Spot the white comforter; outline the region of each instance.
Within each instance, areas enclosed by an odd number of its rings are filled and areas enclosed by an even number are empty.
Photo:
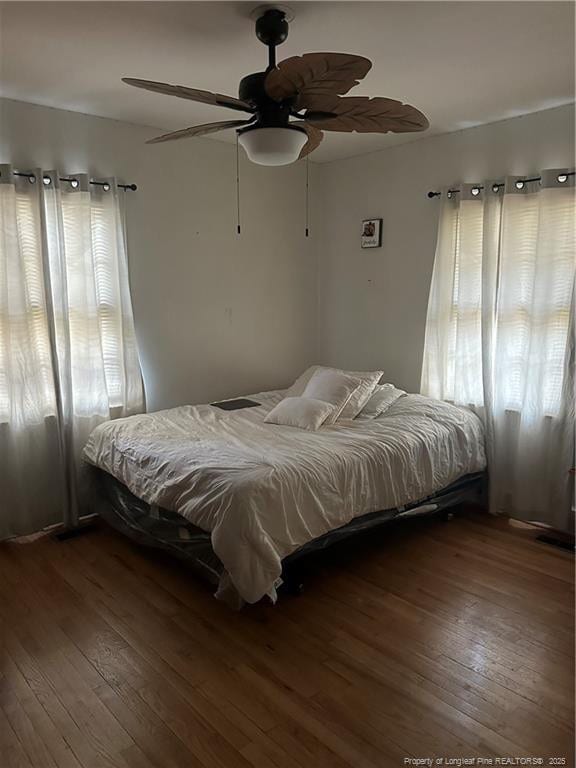
[[[482,427],[476,416],[468,410],[416,395],[401,397],[385,414],[373,420],[346,420],[314,432],[262,423],[265,414],[284,397],[281,391],[251,395],[262,407],[227,412],[209,405],[187,406],[107,422],[94,430],[84,450],[85,459],[113,475],[144,501],[178,512],[203,530],[211,532],[212,546],[227,571],[227,576],[243,599],[254,603],[267,594],[274,600],[282,559],[309,541],[364,514],[393,508],[422,499],[469,473],[483,470],[485,463]]]

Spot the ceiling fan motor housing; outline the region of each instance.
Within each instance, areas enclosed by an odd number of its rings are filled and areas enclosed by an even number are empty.
[[[265,91],[264,84],[267,72],[257,72],[246,76],[241,79],[238,93],[241,100],[247,101],[257,106],[263,103],[268,98]]]
[[[258,120],[256,125],[270,127],[282,127],[288,124],[292,108],[293,99],[285,100],[281,102],[274,101],[267,95],[264,84],[268,72],[259,72],[245,76],[241,81],[239,87],[239,98],[252,104],[256,107]]]

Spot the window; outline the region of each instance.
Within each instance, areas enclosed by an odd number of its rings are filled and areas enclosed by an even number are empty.
[[[55,173],[49,176],[53,183],[43,185],[21,178],[14,178],[8,169],[0,175],[0,209],[2,238],[0,242],[0,421],[20,423],[39,423],[47,416],[57,414],[57,391],[65,412],[107,415],[122,408],[137,409],[142,397],[140,377],[129,292],[123,225],[118,197],[112,184],[105,192],[100,186],[92,190],[85,176],[76,188],[62,183],[62,190],[54,183]]]
[[[540,192],[508,194],[503,198],[467,199],[447,203],[442,212],[428,314],[423,375],[423,391],[436,397],[467,405],[484,406],[487,387],[502,410],[523,411],[527,402],[538,401],[545,415],[556,416],[561,412],[570,324],[574,268],[574,189],[545,189]]]

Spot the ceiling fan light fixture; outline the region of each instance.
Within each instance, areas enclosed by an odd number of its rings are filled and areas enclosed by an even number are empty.
[[[301,152],[308,140],[308,136],[306,132],[298,128],[292,127],[255,127],[246,129],[239,133],[239,143],[245,151],[250,161],[260,165],[273,166],[288,165],[298,160]]]

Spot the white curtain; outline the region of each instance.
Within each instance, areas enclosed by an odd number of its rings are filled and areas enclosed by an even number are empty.
[[[424,394],[474,408],[485,423],[489,471],[491,511],[527,520],[540,521],[559,529],[571,529],[572,488],[570,470],[574,465],[574,303],[576,203],[573,177],[560,170],[542,172],[540,182],[524,182],[515,176],[500,184],[490,180],[481,185],[464,185],[450,196],[444,191],[428,310],[421,390]]]
[[[129,291],[125,237],[121,201],[115,180],[107,180],[106,187],[91,185],[86,175],[73,176],[77,183],[59,182],[59,173],[36,171],[32,179],[13,176],[11,166],[0,167],[0,538],[28,533],[60,520],[73,527],[85,503],[81,450],[92,428],[104,420],[137,412],[143,408],[143,393]]]

